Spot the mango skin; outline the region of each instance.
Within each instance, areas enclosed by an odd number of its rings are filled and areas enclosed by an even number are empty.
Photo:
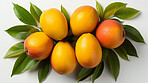
[[[43,12],[40,17],[40,25],[44,33],[45,33],[52,38],[56,40],[61,40],[67,36],[68,32],[68,24],[66,18],[63,14],[63,13],[58,10],[59,9],[52,8],[50,9],[49,9]]]
[[[53,47],[53,40],[44,33],[42,32],[36,32],[27,37],[24,43],[24,50],[26,51],[27,55],[31,57],[33,59],[38,60],[42,60],[48,57],[50,54]]]
[[[96,31],[96,36],[99,41],[103,47],[108,48],[110,49],[119,47],[124,41],[125,39],[125,35],[126,37],[125,32],[123,26],[118,22],[114,20],[106,20],[102,22],[101,23],[98,27]]]
[[[86,68],[93,68],[97,66],[101,61],[102,57],[102,50],[100,45],[98,41],[95,37],[95,36],[89,33],[88,33],[81,35],[77,41],[76,43],[75,50],[77,59],[80,65]]]
[[[71,47],[70,43],[66,42],[63,42],[61,41],[57,43],[54,48],[52,52],[51,59],[51,64],[53,68],[56,72],[60,74],[65,74],[63,75],[68,74],[69,74],[73,72],[77,64],[77,63],[74,50],[72,46]]]
[[[94,7],[89,6],[85,5],[87,6],[82,6],[76,9],[73,13],[70,20],[70,24],[72,32],[75,36],[79,36],[84,33],[92,32],[96,27],[99,21],[99,16],[97,12]]]

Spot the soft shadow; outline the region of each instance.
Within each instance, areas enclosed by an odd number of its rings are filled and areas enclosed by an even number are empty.
[[[77,65],[74,71],[70,74],[69,74],[65,76],[71,79],[77,80],[78,75],[80,71],[82,68],[83,67],[78,64],[80,63],[77,63]]]

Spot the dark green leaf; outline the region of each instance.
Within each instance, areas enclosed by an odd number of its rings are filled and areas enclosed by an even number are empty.
[[[37,26],[37,24],[35,20],[32,16],[26,9],[22,7],[17,4],[14,4],[13,2],[14,8],[13,6],[14,12],[15,14],[20,21],[26,24],[31,25]]]
[[[107,48],[103,48],[102,46],[102,61],[105,61],[108,55],[108,49]]]
[[[70,17],[68,13],[65,8],[61,5],[61,11],[64,15],[66,18],[68,23],[70,23]]]
[[[30,11],[32,16],[39,22],[40,16],[42,13],[42,11],[35,5],[30,2]]]
[[[23,53],[24,53],[24,42],[20,42],[16,44],[11,47],[6,54],[4,58],[16,57],[17,56]]]
[[[19,26],[15,26],[10,28],[6,30],[7,33],[13,37],[19,39],[25,39],[32,33],[40,31],[39,30],[31,26],[27,25],[17,25]]]
[[[78,82],[81,81],[82,81],[92,75],[94,71],[94,68],[83,68],[80,72],[78,76]]]
[[[127,53],[124,47],[120,46],[114,49],[122,59],[130,61],[129,60],[127,54]]]
[[[121,24],[125,21],[121,21],[118,19],[113,18],[113,19],[110,20],[114,20],[120,23]]]
[[[142,36],[139,31],[135,28],[129,25],[123,25],[124,28],[127,36],[133,40],[137,42],[144,43],[145,43],[145,42]]]
[[[104,13],[103,16],[104,14],[103,18],[106,19],[107,19],[114,15],[115,13],[116,12],[121,9],[126,7],[126,5],[128,4],[119,2],[116,2],[109,4],[105,9]]]
[[[26,53],[25,53],[21,55],[16,61],[14,65],[13,70],[11,76],[12,77],[14,75],[22,73],[32,68],[38,61],[30,58]]]
[[[39,63],[38,75],[39,83],[42,83],[43,79],[44,81],[47,76],[49,72],[50,65],[50,61],[48,57],[47,59],[43,60]]]
[[[92,76],[92,83],[94,83],[95,79],[96,79],[101,76],[102,73],[104,68],[104,63],[103,62],[101,63],[96,67],[94,72]]]
[[[127,39],[125,39],[124,43],[122,45],[125,49],[128,55],[138,57],[136,50],[132,43]]]
[[[137,13],[141,12],[140,11],[133,8],[132,8],[126,7],[128,8],[124,8],[117,11],[114,15],[114,16],[119,18],[122,19],[129,19],[135,16],[136,14],[137,16]]]
[[[96,8],[100,18],[101,20],[103,16],[103,10],[101,6],[98,2],[97,0],[96,1]]]
[[[120,69],[120,65],[119,60],[115,52],[111,50],[109,50],[108,60],[112,74],[113,74],[115,81],[116,81],[119,74]]]

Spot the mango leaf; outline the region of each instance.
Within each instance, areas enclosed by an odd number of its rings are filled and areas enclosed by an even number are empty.
[[[128,25],[123,25],[125,31],[127,36],[133,40],[137,42],[144,43],[145,43],[145,42],[142,36],[138,30],[132,26]]]
[[[64,15],[66,18],[68,23],[70,23],[70,17],[68,13],[65,8],[61,5],[61,11]]]
[[[92,83],[94,83],[95,80],[99,77],[100,77],[103,71],[104,67],[104,62],[101,63],[96,67],[94,72],[92,76]]]
[[[136,15],[138,15],[136,14],[140,12],[140,11],[133,8],[127,7],[128,8],[124,8],[117,11],[114,15],[114,16],[119,18],[122,19],[129,19],[135,16]]]
[[[81,81],[82,81],[92,75],[94,71],[94,68],[85,68],[81,69],[81,70],[78,76],[78,82]]]
[[[24,42],[20,42],[16,44],[11,47],[6,54],[4,58],[8,58],[15,57],[23,53],[24,53]]]
[[[26,53],[25,53],[21,55],[16,61],[14,65],[13,70],[11,76],[12,77],[14,75],[22,73],[32,68],[38,61],[30,58]]]
[[[97,0],[96,1],[96,8],[100,18],[101,20],[103,16],[103,10],[101,6],[98,2]]]
[[[120,23],[121,24],[123,24],[124,21],[120,21],[119,19],[113,18],[110,20],[114,20]]]
[[[124,47],[120,46],[114,49],[122,59],[129,61],[127,54],[127,53]]]
[[[39,63],[38,74],[39,83],[42,83],[43,79],[44,81],[47,76],[49,72],[50,64],[50,59],[48,58],[44,60],[43,60]]]
[[[103,16],[103,18],[104,20],[109,18],[115,14],[115,12],[116,12],[121,9],[126,7],[127,4],[125,3],[119,2],[115,2],[110,4],[105,8],[105,10]]]
[[[125,49],[128,55],[138,57],[137,52],[135,48],[131,42],[127,39],[125,39],[124,43],[122,45]]]
[[[30,2],[30,11],[32,16],[39,22],[40,16],[42,13],[42,11],[35,5]]]
[[[10,35],[15,38],[20,39],[25,39],[32,33],[40,31],[39,30],[31,26],[27,25],[18,25],[13,27],[12,27],[6,30],[5,31]]]
[[[13,8],[15,14],[20,21],[26,24],[30,25],[37,26],[37,24],[35,20],[32,16],[26,9],[22,7],[17,4],[14,4],[13,2],[14,7]]]
[[[103,48],[102,46],[102,61],[105,61],[108,55],[108,49],[107,48]]]
[[[111,50],[109,50],[108,60],[110,67],[110,69],[114,77],[115,81],[116,81],[119,74],[120,69],[120,65],[119,60],[115,52]]]

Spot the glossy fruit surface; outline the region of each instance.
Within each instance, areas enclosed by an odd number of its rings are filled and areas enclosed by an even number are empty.
[[[41,14],[40,21],[40,25],[42,29],[47,35],[56,40],[61,40],[67,36],[68,32],[68,26],[66,18],[63,14],[63,13],[58,10],[58,9],[53,8],[51,9],[46,10]]]
[[[96,36],[99,41],[103,47],[111,49],[113,48],[117,48],[119,46],[124,42],[125,38],[125,32],[122,25],[118,22],[114,20],[106,20],[102,22],[101,23],[98,27],[96,31]]]
[[[69,74],[73,72],[75,68],[77,63],[76,60],[75,53],[73,47],[69,44],[71,43],[65,42],[60,41],[60,42],[57,43],[54,48],[51,56],[51,64],[53,68],[57,73],[62,74]]]
[[[77,36],[79,36],[84,33],[91,32],[95,29],[99,21],[99,17],[97,11],[95,10],[96,9],[90,6],[82,6],[78,8],[73,12],[73,13],[70,20],[70,24],[72,31],[73,34]]]
[[[76,53],[76,56],[78,61],[80,65],[86,68],[92,68],[97,66],[100,62],[102,58],[102,50],[100,45],[98,41],[95,37],[95,36],[89,33],[88,33],[81,35],[78,40],[77,40],[75,49]]]
[[[24,43],[24,50],[26,51],[27,55],[31,57],[33,59],[38,60],[42,60],[48,57],[50,54],[53,47],[53,40],[44,33],[42,32],[36,32],[27,37]]]

